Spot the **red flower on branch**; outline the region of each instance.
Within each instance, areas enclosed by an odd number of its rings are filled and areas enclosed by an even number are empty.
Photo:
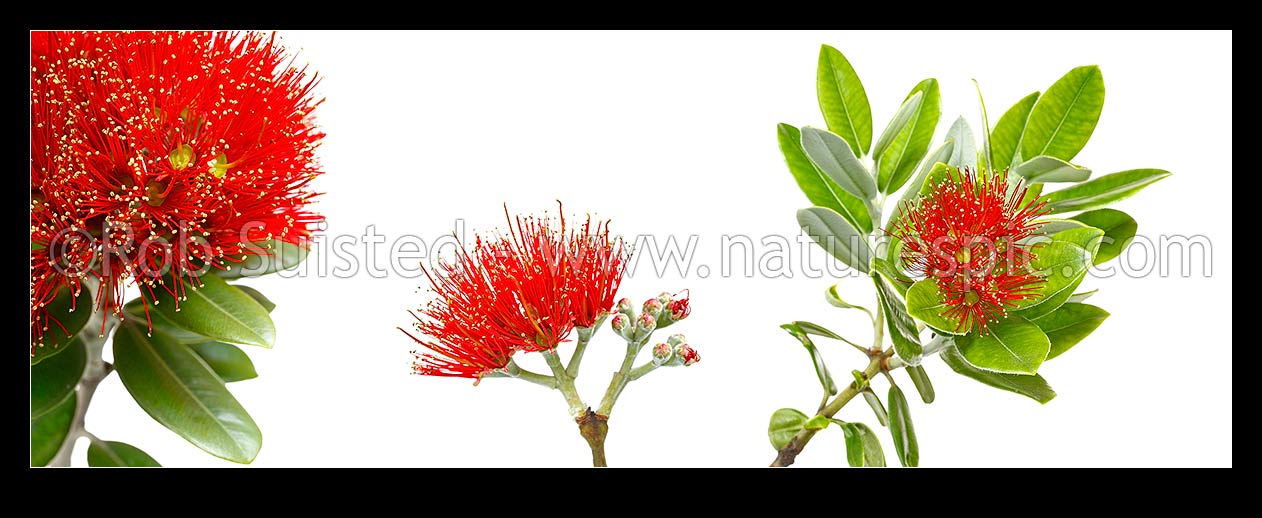
[[[896,225],[894,235],[903,242],[902,261],[913,274],[934,279],[947,307],[943,315],[959,322],[956,331],[976,329],[985,334],[989,322],[1006,317],[1008,308],[1014,307],[1018,301],[1035,297],[1042,279],[1030,273],[1028,266],[1035,257],[1030,244],[1021,241],[1036,234],[1042,225],[1033,220],[1049,212],[1042,200],[1023,201],[1028,189],[1019,181],[1010,186],[1006,170],[980,179],[975,172],[966,168],[954,172],[916,203],[906,202],[902,208],[903,216]]]

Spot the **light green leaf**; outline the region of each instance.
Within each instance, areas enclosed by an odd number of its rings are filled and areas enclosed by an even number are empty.
[[[941,162],[943,169],[955,149],[955,142],[949,139],[927,157],[918,174],[907,186],[898,202],[891,211],[890,223],[897,222],[901,216],[904,205],[917,203],[924,184],[931,171]],[[886,225],[891,228],[894,225]]]
[[[90,445],[87,454],[88,463],[90,467],[161,467],[159,463],[146,453],[138,448],[122,442],[112,441],[93,440]]]
[[[1029,115],[1041,92],[1034,92],[1017,102],[1002,115],[996,124],[991,134],[991,161],[995,169],[1002,169],[1011,167],[1020,161],[1018,147],[1022,133],[1024,132]]]
[[[804,429],[813,430],[822,430],[828,427],[831,422],[829,418],[821,415],[817,415],[810,418],[803,426]]]
[[[880,152],[874,151],[876,159],[877,183],[882,193],[891,194],[904,185],[927,152],[941,113],[939,88],[936,79],[926,79],[916,86],[905,102],[910,102],[916,94],[922,95],[914,115],[905,122],[897,133]]]
[[[257,373],[253,364],[247,354],[236,346],[219,342],[203,342],[188,346],[226,383],[256,378]]]
[[[982,369],[996,372],[1014,374],[1035,374],[1049,353],[1050,347],[1049,339],[1038,326],[1018,315],[1011,315],[1006,318],[989,324],[985,335],[973,334],[955,337],[954,341],[963,357],[972,365]]]
[[[43,343],[36,342],[31,358],[31,365],[34,365],[65,350],[65,345],[71,342],[75,336],[87,323],[93,313],[93,303],[91,293],[85,288],[80,289],[78,295],[74,296],[70,287],[61,287],[54,298],[45,307],[47,317],[44,321],[47,327],[42,330]]]
[[[880,258],[874,258],[871,264],[872,270],[878,272],[885,278],[891,280],[890,284],[898,291],[901,296],[906,296],[908,289],[912,284],[912,280],[900,271],[890,262]]]
[[[1110,314],[1106,311],[1093,305],[1078,303],[1065,303],[1053,312],[1037,319],[1033,320],[1049,338],[1051,346],[1047,359],[1049,360],[1065,352],[1095,330]]]
[[[1094,289],[1089,291],[1079,293],[1075,293],[1069,298],[1067,302],[1082,303],[1093,295],[1098,292],[1098,289]]]
[[[249,463],[255,458],[261,446],[262,436],[256,424],[211,368],[188,348],[171,340],[159,331],[148,338],[143,328],[133,322],[121,325],[113,341],[115,366],[124,386],[140,406],[154,419],[200,448],[216,456],[238,463]]]
[[[249,295],[216,276],[207,275],[199,278],[202,286],[194,289],[194,281],[184,280],[183,299],[177,305],[173,296],[164,288],[160,287],[154,290],[158,297],[151,308],[171,322],[187,330],[212,339],[229,343],[271,348],[275,341],[275,328],[265,308]],[[166,287],[174,289],[171,277],[166,277]]]
[[[843,138],[849,145],[856,156],[862,156],[868,151],[872,137],[872,120],[869,102],[862,84],[853,68],[840,51],[828,45],[821,45],[817,72],[817,95],[820,108],[829,130]]]
[[[826,301],[835,307],[846,309],[859,309],[871,315],[871,313],[866,307],[851,304],[843,300],[838,293],[837,288],[840,283],[837,283],[827,289],[825,295]]]
[[[939,355],[950,368],[957,373],[996,388],[1023,395],[1044,404],[1053,399],[1056,395],[1041,375],[1025,375],[997,373],[981,369],[968,363],[953,344],[942,351]]]
[[[1053,213],[1068,212],[1097,208],[1129,197],[1149,185],[1172,174],[1161,169],[1135,169],[1107,175],[1060,190],[1045,194],[1044,198]]]
[[[801,133],[796,127],[782,123],[778,125],[778,139],[780,148],[790,171],[799,187],[813,205],[828,208],[837,212],[854,227],[862,230],[865,234],[872,231],[873,226],[866,202],[848,193],[809,160],[801,146]]]
[[[952,152],[944,162],[953,167],[967,167],[975,169],[977,165],[977,154],[974,134],[965,119],[961,115],[952,125],[947,134],[947,141],[955,143]]]
[[[878,139],[873,150],[874,160],[878,159],[916,115],[924,96],[922,92],[913,90],[912,94],[904,101]]]
[[[1082,213],[1071,219],[1102,230],[1104,234],[1097,251],[1093,256],[1094,265],[1100,265],[1120,255],[1133,240],[1136,234],[1138,226],[1136,221],[1126,213],[1115,209],[1104,208]]]
[[[877,193],[875,180],[844,141],[835,134],[815,128],[807,127],[801,129],[801,145],[809,160],[820,170],[849,193],[864,200],[874,200]]]
[[[87,356],[86,349],[81,339],[77,338],[68,344],[63,346],[64,352],[47,358],[39,364],[30,366],[30,410],[32,416],[45,414],[58,405],[74,392],[84,372]]]
[[[795,435],[803,429],[808,417],[801,412],[790,408],[782,408],[775,411],[771,417],[768,430],[768,435],[772,445],[776,450],[780,450],[790,442]]]
[[[1037,156],[1026,161],[1013,168],[1013,173],[1031,182],[1051,183],[1058,182],[1079,182],[1089,179],[1092,170],[1080,167],[1054,157],[1046,156]]]
[[[933,402],[935,398],[935,392],[931,382],[922,364],[913,366],[910,365],[905,368],[911,378],[924,403],[929,404]]]
[[[309,248],[280,240],[274,240],[251,243],[243,245],[253,253],[245,253],[238,257],[239,261],[224,261],[225,269],[221,270],[216,268],[211,270],[221,278],[228,279],[243,277],[255,277],[293,268],[305,260],[309,254]]]
[[[69,433],[76,409],[77,401],[77,396],[75,392],[71,392],[68,396],[55,406],[40,414],[31,414],[31,466],[46,466],[56,455]]]
[[[902,465],[906,467],[917,467],[919,458],[918,444],[909,411],[909,406],[901,390],[895,385],[891,385],[888,396],[889,406],[890,429],[894,442],[896,452]]]
[[[1101,113],[1105,96],[1103,77],[1098,67],[1092,65],[1075,68],[1057,81],[1039,98],[1031,110],[1021,139],[1020,150],[1022,157],[1050,156],[1069,161],[1083,148],[1093,132]]]
[[[844,433],[847,453],[847,461],[851,467],[885,467],[885,460],[879,440],[871,429],[861,423],[839,423]]]
[[[921,362],[922,349],[915,324],[911,317],[907,312],[904,304],[887,284],[878,271],[872,275],[880,305],[884,312],[889,336],[899,357],[909,365],[917,365]]]
[[[958,320],[948,317],[943,314],[948,308],[940,295],[936,281],[932,279],[923,279],[913,284],[905,295],[907,313],[920,320],[940,334],[956,335],[966,333],[970,329],[962,329]]]
[[[1070,239],[1077,241],[1088,240],[1094,235],[1094,246],[1098,246],[1100,231],[1091,227],[1085,227],[1078,229],[1070,229],[1054,234],[1051,241],[1036,244],[1033,249],[1037,257],[1028,266],[1030,272],[1044,280],[1038,287],[1035,296],[1018,301],[1009,309],[1018,311],[1046,304],[1049,306],[1040,309],[1040,314],[1054,310],[1054,306],[1067,300],[1083,279],[1091,262],[1091,252]],[[1026,318],[1034,318],[1039,315],[1033,315]],[[1089,245],[1091,241],[1083,241]]]
[[[1020,242],[1038,242],[1048,240],[1043,236],[1050,236],[1066,230],[1081,228],[1085,228],[1091,226],[1071,219],[1046,218],[1035,221],[1042,224],[1037,231],[1042,235],[1024,239]]]
[[[811,207],[797,211],[797,218],[800,225],[812,239],[830,254],[849,266],[867,274],[872,254],[865,234],[858,231],[833,210],[821,207]]]
[[[883,426],[888,426],[889,419],[887,411],[878,396],[869,388],[864,389],[861,393],[867,403],[877,418],[880,425]]]
[[[953,181],[963,181],[963,176],[958,173],[960,172],[944,163],[935,163],[927,175],[925,180],[920,189],[919,196],[929,196],[938,186],[944,182]]]
[[[986,172],[991,170],[990,163],[990,157],[991,153],[990,148],[990,134],[991,130],[987,111],[979,84],[976,79],[971,79],[974,85],[978,95],[982,122],[982,137],[983,144],[981,153],[977,154],[977,159],[981,171]]]

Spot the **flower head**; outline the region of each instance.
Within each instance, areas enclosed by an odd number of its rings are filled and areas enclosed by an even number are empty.
[[[1048,212],[1042,200],[1024,201],[1027,189],[1020,181],[1010,185],[1005,171],[983,178],[966,168],[954,172],[915,204],[905,203],[902,211],[904,215],[896,225],[894,235],[903,242],[902,261],[913,274],[934,279],[947,307],[943,315],[958,322],[957,331],[976,329],[985,334],[988,323],[1006,316],[1007,310],[1019,301],[1037,296],[1037,290],[1042,280],[1029,272],[1027,266],[1036,257],[1024,239],[1036,235],[1041,225],[1033,220]]]

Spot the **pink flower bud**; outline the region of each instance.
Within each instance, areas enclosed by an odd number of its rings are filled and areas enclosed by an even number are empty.
[[[652,360],[655,365],[661,366],[670,360],[673,354],[672,346],[662,343],[660,343],[655,345],[652,351],[653,358]]]
[[[650,333],[657,328],[657,319],[651,314],[643,313],[638,320],[638,330],[643,333]]]
[[[614,330],[620,332],[627,327],[630,322],[630,318],[626,314],[622,313],[615,313],[612,318],[611,325]]]
[[[682,358],[684,366],[689,366],[700,361],[700,356],[696,351],[687,344],[681,344],[676,347],[674,353],[681,358]]]
[[[631,299],[627,298],[621,298],[617,303],[614,311],[620,313],[632,314],[633,312],[634,305]]]
[[[687,341],[683,334],[674,334],[669,337],[667,342],[671,347],[676,346]]]
[[[660,313],[664,306],[662,302],[655,298],[646,300],[641,308],[644,314],[652,314],[655,318]]]

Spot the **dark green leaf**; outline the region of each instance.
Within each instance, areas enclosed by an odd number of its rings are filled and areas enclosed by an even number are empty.
[[[909,96],[908,101],[917,94],[922,95],[915,114],[905,123],[897,134],[880,153],[875,152],[878,185],[882,193],[889,194],[895,192],[904,185],[927,152],[941,113],[939,88],[936,79],[926,79],[917,85]]]
[[[30,380],[31,398],[30,403],[32,416],[45,414],[69,397],[75,391],[86,365],[87,353],[81,339],[77,338],[64,347],[65,352],[47,358],[37,365],[31,365]]]
[[[827,131],[809,127],[801,129],[801,145],[809,160],[820,170],[849,193],[864,200],[874,200],[877,193],[874,179],[845,142],[838,136]]]
[[[826,366],[822,356],[813,342],[808,336],[806,331],[794,323],[780,325],[780,327],[788,332],[800,341],[807,351],[813,363],[814,368],[821,385],[829,395],[835,395],[838,391],[829,371]]]
[[[1045,194],[1044,198],[1053,213],[1079,211],[1100,207],[1127,198],[1149,185],[1172,174],[1161,169],[1135,169],[1106,175],[1060,190]]]
[[[235,287],[248,295],[256,301],[270,314],[274,309],[276,305],[269,299],[256,289],[249,286],[236,284]]]
[[[1054,157],[1046,156],[1038,156],[1023,162],[1011,170],[1017,176],[1024,178],[1027,182],[1038,183],[1073,182],[1079,182],[1089,179],[1092,170],[1080,167]]]
[[[184,280],[183,296],[177,305],[173,296],[161,287],[153,291],[158,295],[151,309],[160,313],[173,323],[187,330],[218,341],[271,348],[275,340],[275,329],[266,309],[250,296],[216,276],[207,275],[199,278],[203,285],[193,290],[193,281]],[[168,287],[173,288],[171,279],[167,278],[165,282]]]
[[[226,270],[213,269],[212,271],[220,277],[226,279],[245,277],[255,277],[293,268],[305,260],[309,253],[309,248],[279,240],[273,240],[246,244],[246,248],[252,253],[247,253],[237,257],[238,261],[225,261]]]
[[[861,233],[834,211],[824,207],[811,207],[797,211],[797,218],[800,225],[812,239],[830,254],[849,266],[864,273],[868,272],[872,253],[865,234]]]
[[[143,328],[133,322],[121,325],[113,341],[115,366],[126,389],[143,409],[157,421],[207,452],[230,461],[248,463],[254,459],[261,445],[262,437],[256,424],[241,405],[228,391],[218,376],[186,346],[176,343],[161,332],[155,332],[152,337],[147,337]]]
[[[841,423],[840,425],[844,433],[847,452],[847,459],[850,466],[855,467],[885,467],[885,461],[882,448],[874,432],[863,423]]]
[[[867,403],[872,410],[878,421],[881,426],[888,426],[888,414],[884,406],[878,396],[869,387],[861,392]]]
[[[872,121],[869,102],[862,84],[853,68],[842,54],[831,46],[823,45],[820,52],[817,73],[817,94],[820,108],[829,130],[843,138],[849,144],[855,156],[862,156],[868,151],[872,137]]]
[[[1013,374],[1035,374],[1047,356],[1050,349],[1049,339],[1038,326],[1018,315],[1011,315],[1006,318],[989,324],[985,336],[976,333],[955,337],[955,343],[961,353],[971,365],[990,371]]]
[[[921,361],[922,347],[919,341],[919,334],[914,322],[907,312],[906,307],[877,271],[872,275],[879,301],[884,312],[889,336],[899,357],[909,365],[917,365]]]
[[[907,402],[901,390],[895,385],[891,385],[888,396],[889,406],[890,429],[894,442],[896,452],[902,465],[906,467],[917,467],[919,458],[918,445]]]
[[[1107,311],[1092,305],[1080,303],[1065,303],[1053,312],[1037,319],[1032,322],[1040,327],[1050,340],[1050,351],[1047,358],[1049,360],[1063,353],[1095,330],[1109,315]]]
[[[991,135],[991,144],[992,164],[995,169],[1004,169],[1014,165],[1020,161],[1020,157],[1017,151],[1021,136],[1024,131],[1031,110],[1040,96],[1040,92],[1034,92],[1019,101],[1003,114],[997,122]]]
[[[997,373],[981,369],[968,363],[953,345],[943,350],[939,355],[950,368],[957,373],[973,379],[990,386],[1029,397],[1043,404],[1053,399],[1056,394],[1040,375],[1025,375]]]
[[[800,189],[813,205],[832,209],[838,213],[855,227],[862,230],[865,234],[872,231],[873,225],[865,201],[848,193],[814,165],[807,157],[801,145],[801,133],[796,127],[782,123],[778,125],[778,137],[779,145],[788,167]]]
[[[138,448],[122,442],[94,440],[89,447],[87,454],[88,463],[90,467],[161,467],[159,463],[146,453]]]
[[[1094,265],[1100,265],[1120,255],[1133,240],[1138,228],[1137,222],[1127,214],[1118,210],[1106,208],[1081,213],[1071,219],[1102,230],[1105,237],[1100,241],[1099,249],[1093,256]]]
[[[927,404],[933,403],[935,397],[935,393],[931,382],[922,364],[913,366],[909,365],[906,369],[922,399]]]
[[[219,342],[205,342],[188,346],[226,383],[251,379],[257,377],[257,373],[252,362],[246,353],[237,347],[232,345]]]
[[[782,408],[775,411],[771,417],[768,430],[768,436],[774,448],[779,450],[789,443],[795,435],[803,429],[808,419],[806,415],[794,409],[788,408]]]
[[[54,458],[68,435],[75,414],[77,402],[77,395],[73,391],[66,398],[43,414],[31,414],[31,466],[45,466]]]
[[[31,365],[35,365],[47,358],[64,351],[64,346],[72,341],[77,333],[86,325],[93,311],[92,296],[86,288],[79,289],[78,296],[73,296],[71,287],[63,287],[58,291],[56,296],[45,306],[47,318],[43,321],[45,327],[42,331],[42,343],[37,341],[32,349]]]
[[[1101,113],[1105,96],[1103,77],[1098,67],[1092,65],[1075,68],[1053,84],[1037,101],[1031,110],[1021,140],[1021,157],[1032,157],[1046,155],[1069,161],[1083,148],[1093,132]]]
[[[205,342],[208,338],[199,334],[189,331],[177,325],[165,317],[162,312],[157,311],[151,306],[147,317],[143,306],[144,302],[140,297],[128,302],[124,307],[125,318],[133,319],[140,323],[149,322],[154,330],[163,332],[178,343],[189,344]]]

